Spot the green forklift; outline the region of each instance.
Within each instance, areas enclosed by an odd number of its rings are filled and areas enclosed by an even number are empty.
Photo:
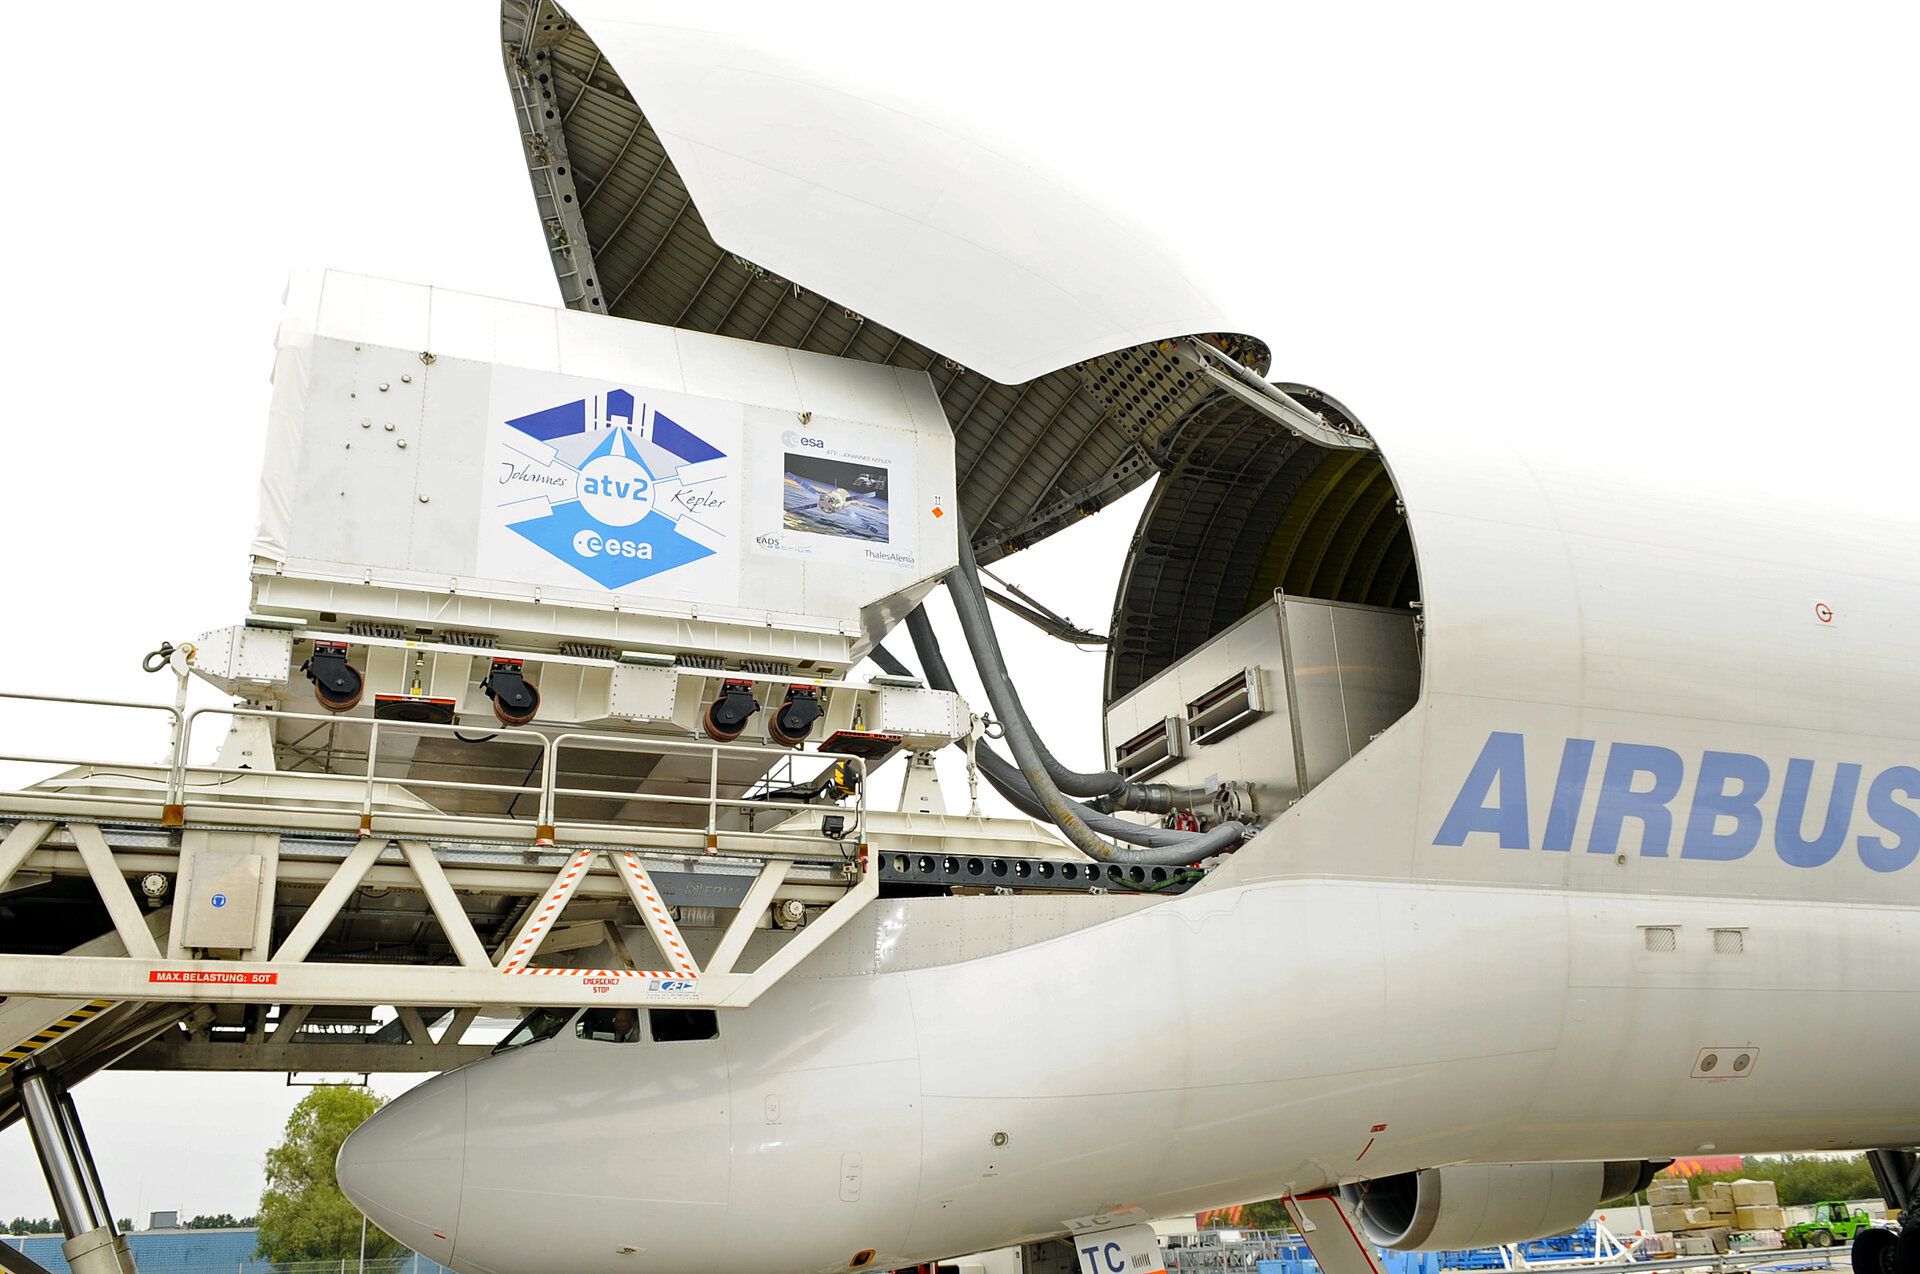
[[[1789,1226],[1782,1236],[1787,1247],[1831,1247],[1837,1242],[1852,1242],[1860,1231],[1872,1228],[1872,1219],[1865,1210],[1854,1210],[1844,1201],[1821,1201],[1815,1205],[1814,1220]]]

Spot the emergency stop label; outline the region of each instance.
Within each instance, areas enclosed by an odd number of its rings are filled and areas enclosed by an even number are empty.
[[[483,577],[620,591],[646,581],[645,592],[733,604],[738,593],[739,467],[744,411],[738,404],[634,386],[612,385],[541,373],[495,371],[487,460],[482,473],[483,507],[478,566]]]

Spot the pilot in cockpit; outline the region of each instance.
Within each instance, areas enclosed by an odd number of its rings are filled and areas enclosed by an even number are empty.
[[[638,1010],[628,1007],[607,1009],[590,1009],[581,1015],[574,1031],[581,1038],[600,1042],[623,1043],[636,1043],[641,1041]]]

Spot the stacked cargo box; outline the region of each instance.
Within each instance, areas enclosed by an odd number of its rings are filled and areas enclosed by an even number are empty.
[[[1780,1231],[1784,1224],[1782,1210],[1779,1205],[1775,1182],[1761,1180],[1742,1180],[1725,1185],[1734,1210],[1736,1228],[1742,1231]]]
[[[1758,1241],[1753,1246],[1779,1247],[1783,1221],[1774,1182],[1747,1180],[1714,1183],[1696,1199],[1687,1180],[1674,1178],[1653,1181],[1647,1191],[1653,1230],[1673,1235],[1677,1256],[1726,1254],[1734,1234],[1746,1234]]]

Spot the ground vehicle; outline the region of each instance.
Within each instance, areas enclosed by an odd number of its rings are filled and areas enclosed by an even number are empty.
[[[1821,1201],[1816,1205],[1814,1219],[1788,1227],[1784,1235],[1789,1246],[1830,1247],[1837,1240],[1852,1242],[1861,1231],[1872,1228],[1872,1219],[1864,1209],[1855,1209],[1844,1201]]]

